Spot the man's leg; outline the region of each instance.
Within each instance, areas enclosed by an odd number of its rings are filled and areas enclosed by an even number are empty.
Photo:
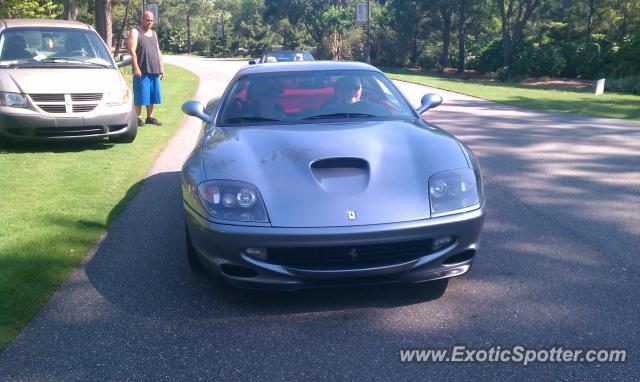
[[[145,125],[141,118],[142,104],[149,104],[149,89],[148,80],[145,76],[139,77],[134,76],[133,79],[134,105],[134,112],[136,113],[138,126]]]
[[[144,123],[147,123],[159,126],[162,125],[153,115],[154,105],[161,103],[160,88],[160,84],[159,75],[155,74],[149,76],[150,88],[149,94],[150,100],[149,104],[146,106],[147,112],[147,117]]]

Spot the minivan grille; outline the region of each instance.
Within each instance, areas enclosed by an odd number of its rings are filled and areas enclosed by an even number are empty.
[[[51,113],[66,113],[66,108],[65,104],[39,104],[38,106],[43,110],[46,112]]]
[[[63,94],[30,94],[31,99],[36,103],[41,102],[65,102],[65,95]]]
[[[80,93],[76,94],[71,94],[72,101],[98,101],[102,99],[102,93]]]
[[[84,113],[92,111],[99,105],[96,102],[102,101],[103,93],[84,93],[62,94],[46,94],[39,93],[35,94],[28,94],[35,105],[45,112],[50,113],[55,113],[60,114],[65,113]]]
[[[84,112],[88,112],[93,110],[98,105],[96,104],[83,104],[81,105],[74,105],[72,109],[74,113]]]

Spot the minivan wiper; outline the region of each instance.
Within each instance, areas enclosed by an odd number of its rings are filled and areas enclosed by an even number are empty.
[[[14,67],[38,66],[44,63],[55,63],[70,64],[91,65],[105,68],[109,68],[109,66],[102,64],[86,61],[74,59],[66,57],[48,57],[43,59],[16,65]]]

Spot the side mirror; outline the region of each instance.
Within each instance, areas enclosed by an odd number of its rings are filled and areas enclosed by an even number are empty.
[[[196,117],[208,123],[212,122],[212,118],[204,112],[204,108],[201,102],[197,101],[188,101],[183,104],[181,109],[185,114]]]
[[[115,64],[119,67],[121,67],[129,65],[132,63],[132,59],[131,55],[127,54],[123,54],[122,56],[121,54],[120,60]]]
[[[439,94],[433,93],[428,93],[422,97],[421,102],[421,106],[417,110],[419,114],[421,114],[430,109],[434,108],[438,106],[443,103],[443,98]]]
[[[252,65],[257,64],[257,60],[253,59],[255,60],[250,60],[249,63],[249,65]]]

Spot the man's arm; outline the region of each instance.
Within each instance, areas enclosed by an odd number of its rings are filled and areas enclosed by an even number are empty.
[[[129,32],[128,43],[129,54],[131,55],[132,59],[133,74],[137,77],[141,77],[141,71],[139,67],[138,60],[136,52],[137,49],[138,33],[137,29],[134,28]]]

